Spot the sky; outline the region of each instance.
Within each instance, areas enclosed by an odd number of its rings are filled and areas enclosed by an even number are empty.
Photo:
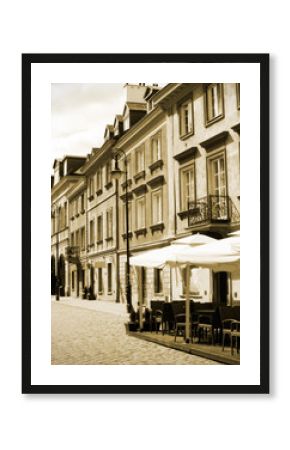
[[[55,158],[61,158],[65,155],[79,155],[84,156],[89,153],[93,147],[100,147],[103,143],[103,139],[105,128],[107,124],[114,124],[115,114],[122,114],[125,99],[124,96],[123,84],[51,84],[51,91],[52,134],[52,165]]]

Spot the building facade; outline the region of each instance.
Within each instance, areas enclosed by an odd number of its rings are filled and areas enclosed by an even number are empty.
[[[240,170],[239,166],[240,144],[240,104],[239,85],[234,83],[186,84],[171,83],[161,89],[156,85],[149,86],[125,84],[126,99],[122,115],[116,115],[114,124],[106,127],[103,146],[82,159],[74,175],[55,174],[52,192],[52,216],[57,210],[60,217],[67,216],[65,224],[61,221],[62,229],[52,228],[52,280],[56,273],[53,263],[53,255],[58,261],[62,255],[59,273],[65,272],[65,287],[60,294],[126,304],[127,243],[126,222],[126,202],[128,202],[129,219],[128,234],[131,255],[168,245],[175,239],[199,232],[217,238],[221,238],[240,228]],[[131,268],[132,301],[135,309],[139,303],[149,306],[151,300],[176,300],[184,298],[183,272],[166,267],[162,269]],[[239,285],[239,274],[213,273],[209,270],[192,269],[190,295],[199,301],[217,300],[220,304],[234,304],[240,302]],[[127,170],[127,184],[124,173],[120,181],[113,180],[111,176],[112,164],[116,153],[120,154],[120,164],[123,171]],[[65,164],[65,159],[54,164]],[[58,256],[56,251],[58,241]]]

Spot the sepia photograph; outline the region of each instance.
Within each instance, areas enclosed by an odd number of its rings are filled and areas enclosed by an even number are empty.
[[[76,393],[259,393],[268,391],[268,312],[267,307],[268,215],[267,135],[268,94],[268,55],[154,55],[150,54],[118,55],[41,55],[23,55],[23,150],[24,228],[23,255],[27,258],[31,252],[31,268],[24,264],[23,331],[23,392]],[[30,201],[31,205],[31,250],[30,244]]]
[[[63,84],[51,84],[52,141],[51,212],[51,277],[52,319],[51,364],[126,364],[171,365],[240,364],[240,83],[208,83],[187,83]]]

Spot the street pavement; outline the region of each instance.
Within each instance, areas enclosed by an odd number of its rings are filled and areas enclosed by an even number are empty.
[[[127,335],[125,331],[124,316],[90,309],[69,303],[52,301],[52,348],[51,363],[55,365],[99,365],[103,364],[118,365],[158,365],[162,364],[171,365],[199,365],[203,364],[214,365],[219,363],[172,349]]]

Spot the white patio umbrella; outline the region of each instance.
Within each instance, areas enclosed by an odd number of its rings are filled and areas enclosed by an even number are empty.
[[[154,268],[160,268],[164,266],[171,257],[178,256],[184,252],[188,249],[195,247],[200,246],[207,244],[216,242],[217,241],[213,238],[198,233],[193,235],[173,241],[171,244],[161,248],[146,251],[139,254],[130,258],[130,264],[134,266]]]
[[[216,272],[223,271],[232,272],[239,270],[240,256],[240,236],[233,236],[219,240],[215,240],[204,235],[194,235],[187,238],[200,243],[196,245],[192,244],[190,245],[182,243],[182,239],[170,245],[158,250],[153,250],[145,252],[135,257],[131,257],[131,264],[136,266],[155,267],[162,267],[166,264],[173,266],[186,266],[186,340],[188,341],[190,337],[190,309],[189,286],[189,281],[190,267],[195,266],[201,268],[209,268]],[[204,239],[204,245],[200,242]]]
[[[239,269],[240,257],[240,236],[231,236],[233,237],[226,238],[198,247],[189,247],[183,248],[180,252],[176,252],[169,257],[166,262],[171,265],[186,265],[186,340],[188,341],[190,337],[190,310],[189,287],[189,270],[191,266],[195,266],[203,268],[211,268],[214,272],[223,271],[233,272]]]
[[[159,249],[155,249],[146,251],[136,256],[130,257],[130,264],[136,267],[159,268],[163,268],[171,258],[177,257],[182,254],[188,249],[201,246],[206,244],[215,242],[215,239],[202,234],[197,233],[183,238],[178,239],[172,242],[171,245],[168,245]],[[139,321],[141,326],[142,320],[142,311],[139,307]]]

